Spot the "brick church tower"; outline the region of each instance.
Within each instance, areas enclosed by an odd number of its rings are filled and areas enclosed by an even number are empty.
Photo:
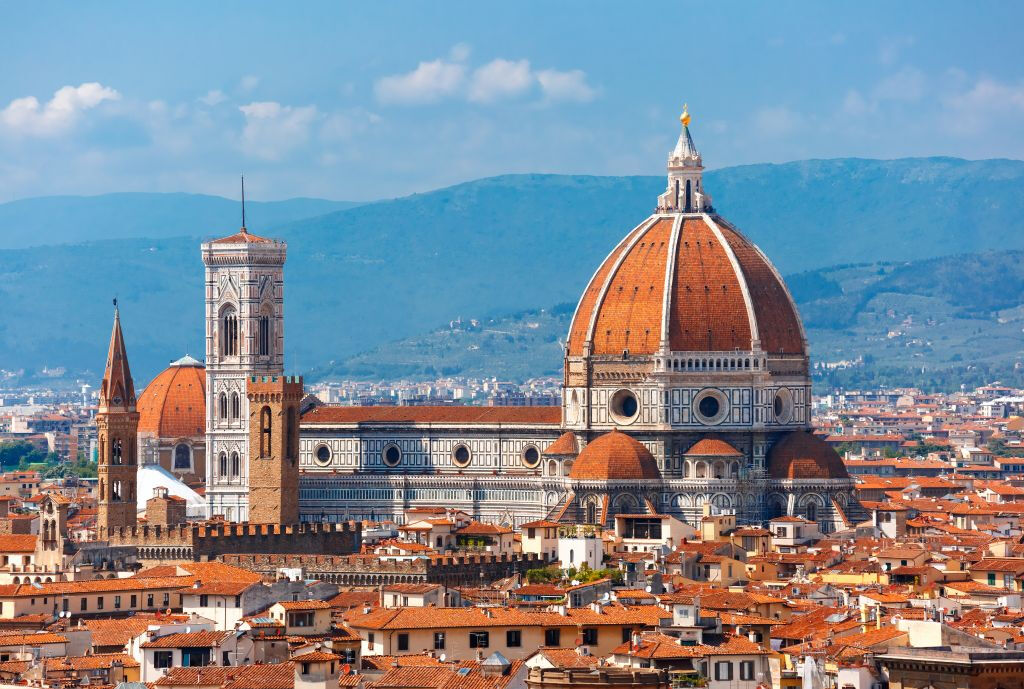
[[[299,412],[303,394],[303,381],[301,377],[279,376],[250,376],[247,387],[249,414],[249,522],[268,524],[297,524],[299,520],[298,498],[299,494]]]
[[[104,539],[111,529],[135,526],[137,522],[137,434],[139,414],[136,410],[136,396],[125,348],[118,310],[115,303],[115,314],[105,371],[99,395],[98,411],[96,418],[99,448],[98,467],[99,500],[97,521],[99,538]]]

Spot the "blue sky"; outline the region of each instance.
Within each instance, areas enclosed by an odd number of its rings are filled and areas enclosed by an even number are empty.
[[[244,170],[254,198],[309,196],[359,200],[398,196],[484,176],[512,172],[661,174],[684,100],[695,118],[691,129],[709,167],[820,157],[895,157],[929,155],[1024,158],[1024,5],[1019,3],[865,2],[688,3],[674,2],[359,3],[349,2],[3,3],[0,9],[0,200],[51,194],[92,194],[116,191],[185,191],[237,196],[237,174]]]

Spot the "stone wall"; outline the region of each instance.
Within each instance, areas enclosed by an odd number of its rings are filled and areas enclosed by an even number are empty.
[[[476,586],[545,566],[548,561],[534,554],[508,555],[458,555],[406,560],[382,560],[375,556],[365,555],[347,556],[325,555],[264,555],[248,553],[235,553],[222,556],[225,563],[267,575],[274,575],[279,568],[302,568],[306,577],[343,585],[361,585],[366,586],[397,583],[436,583],[452,586]]]

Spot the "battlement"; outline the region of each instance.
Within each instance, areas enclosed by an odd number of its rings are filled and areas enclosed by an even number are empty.
[[[301,393],[304,385],[302,376],[250,376],[248,382],[248,391],[253,392],[293,392],[297,391]]]
[[[222,556],[225,563],[270,576],[282,568],[302,568],[308,577],[339,584],[372,585],[381,583],[424,582],[451,584],[478,584],[482,580],[492,581],[547,565],[547,560],[536,554],[491,554],[437,555],[427,558],[405,559],[382,558],[370,555],[299,555],[243,553],[233,552]]]
[[[361,523],[353,521],[336,523],[300,523],[285,525],[253,523],[194,524],[168,527],[150,525],[116,528],[100,534],[100,538],[107,540],[111,546],[133,546],[141,548],[162,548],[166,547],[190,549],[189,559],[203,560],[216,558],[225,553],[243,550],[254,553],[300,554],[314,552],[357,553],[361,543]]]

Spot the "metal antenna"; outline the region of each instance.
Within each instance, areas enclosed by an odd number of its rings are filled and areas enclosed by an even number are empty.
[[[245,205],[244,182],[244,172],[241,176],[241,200],[242,222],[242,226],[241,228],[244,232],[246,228],[245,211]]]

